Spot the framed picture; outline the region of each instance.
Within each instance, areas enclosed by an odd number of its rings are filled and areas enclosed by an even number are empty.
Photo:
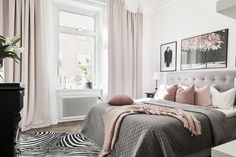
[[[161,72],[176,71],[176,62],[177,58],[176,60],[177,52],[177,43],[175,40],[174,42],[166,43],[161,45],[160,48],[160,70]]]
[[[226,68],[227,66],[227,58],[228,38],[228,29],[218,31],[209,33],[197,36],[181,40],[181,70],[187,70],[192,69],[190,70],[199,69],[220,68]]]

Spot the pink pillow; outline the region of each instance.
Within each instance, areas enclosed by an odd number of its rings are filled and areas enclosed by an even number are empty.
[[[210,85],[208,84],[201,88],[195,88],[195,105],[204,106],[211,106],[211,96],[210,89]]]
[[[178,85],[176,84],[174,85],[172,85],[164,89],[160,90],[157,91],[157,99],[162,99],[171,101],[175,101],[176,92],[178,88]]]
[[[116,95],[112,97],[111,98],[108,102],[108,104],[113,105],[121,106],[122,105],[129,105],[133,104],[133,99],[130,97],[126,95]]]
[[[194,104],[194,96],[195,92],[194,85],[191,86],[186,89],[184,89],[179,86],[177,91],[176,94],[176,102],[182,103],[193,104]]]
[[[168,94],[165,94],[163,98],[164,100],[175,101],[176,94],[177,88],[178,90],[178,85],[176,84],[177,85],[173,85],[166,89],[167,93]]]

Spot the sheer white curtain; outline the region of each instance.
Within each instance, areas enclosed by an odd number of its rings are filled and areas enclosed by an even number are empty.
[[[143,26],[143,17],[142,13],[133,13],[125,9],[124,2],[121,0],[109,0],[108,3],[108,96],[110,97],[115,94],[126,94],[131,96],[134,98],[138,98],[142,96],[142,48]]]
[[[5,60],[4,66],[5,70],[5,82],[22,82],[25,88],[24,105],[22,112],[22,119],[21,123],[23,131],[33,128],[43,127],[51,124],[51,121],[49,113],[50,112],[48,92],[48,81],[47,70],[45,59],[43,39],[43,15],[42,17],[43,9],[42,4],[43,0],[0,0],[0,9],[2,5],[4,9],[0,11],[0,20],[2,19],[4,25],[0,25],[3,35],[11,37],[15,35],[20,35],[22,39],[22,46],[24,49],[22,56],[22,60],[21,65],[13,62],[12,60]]]

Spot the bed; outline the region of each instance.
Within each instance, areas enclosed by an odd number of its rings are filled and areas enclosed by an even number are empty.
[[[201,123],[202,127],[202,135],[198,136],[192,136],[191,133],[182,126],[181,122],[174,118],[166,116],[162,116],[141,114],[130,115],[124,118],[120,127],[119,135],[114,147],[110,155],[116,157],[140,157],[147,156],[152,157],[156,156],[161,157],[205,157],[210,156],[210,148],[217,145],[236,139],[236,118],[235,114],[227,115],[221,111],[209,108],[196,106],[194,105],[183,104],[162,100],[151,100],[144,103],[161,106],[167,106],[181,109],[192,112]],[[167,76],[167,84],[182,83],[180,84],[189,85],[194,84],[197,86],[201,87],[208,83],[212,84],[221,91],[224,91],[234,87],[234,78],[236,78],[236,71],[228,71],[197,72],[183,72],[169,73]],[[107,104],[97,104],[92,107],[86,118],[82,133],[102,147],[104,138],[104,128],[103,117],[105,110],[110,106]]]

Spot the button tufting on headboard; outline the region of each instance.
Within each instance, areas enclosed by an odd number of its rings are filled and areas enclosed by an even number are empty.
[[[181,83],[187,85],[195,84],[196,86],[201,87],[205,85],[206,84],[213,84],[218,90],[223,91],[227,90],[234,87],[234,78],[236,78],[236,70],[225,70],[223,71],[213,71],[195,72],[178,72],[168,73],[167,76],[167,82],[168,84]]]

